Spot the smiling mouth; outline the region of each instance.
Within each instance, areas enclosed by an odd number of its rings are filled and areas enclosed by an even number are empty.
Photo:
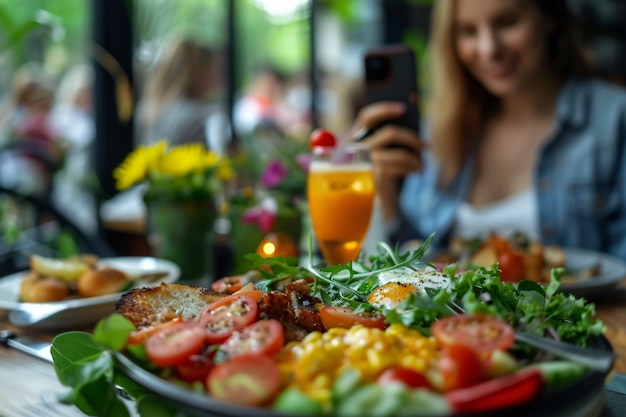
[[[485,68],[483,69],[483,73],[488,77],[497,79],[506,78],[514,72],[514,66],[509,64],[510,65],[502,65],[497,67]]]

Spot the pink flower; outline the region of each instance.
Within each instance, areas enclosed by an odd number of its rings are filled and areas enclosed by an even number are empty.
[[[279,161],[272,161],[267,167],[261,176],[261,181],[263,185],[269,188],[279,185],[282,181],[288,174],[287,168]]]
[[[308,172],[311,162],[311,155],[308,153],[301,153],[296,156],[296,161],[298,165],[303,171]]]
[[[249,224],[256,223],[264,234],[266,234],[272,231],[277,214],[278,209],[276,201],[271,198],[264,198],[259,205],[250,209],[245,211],[242,215],[242,221]]]

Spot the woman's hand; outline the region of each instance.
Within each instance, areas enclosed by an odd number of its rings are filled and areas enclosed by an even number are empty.
[[[397,216],[398,180],[413,172],[421,170],[422,166],[421,152],[425,147],[424,143],[415,131],[398,125],[389,124],[374,130],[372,134],[363,140],[370,150],[370,155],[373,165],[377,191],[383,210],[383,216],[386,221],[390,221]],[[402,104],[391,102],[379,102],[367,106],[362,109],[352,130],[352,135],[363,128],[372,129],[384,122],[401,116],[406,110]]]
[[[377,129],[363,141],[369,148],[376,175],[383,180],[395,180],[422,168],[421,152],[425,145],[416,132],[411,129],[397,125],[389,124]],[[391,102],[379,102],[364,107],[359,114],[352,132],[356,132],[363,128],[372,129],[384,122],[401,116],[406,110],[402,104]]]

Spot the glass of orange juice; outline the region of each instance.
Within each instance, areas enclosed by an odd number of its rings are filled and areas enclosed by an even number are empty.
[[[357,145],[341,148],[315,148],[308,175],[307,192],[310,219],[314,233],[325,261],[330,265],[345,264],[352,260],[356,260],[359,254],[371,220],[375,191],[372,167],[367,148]]]

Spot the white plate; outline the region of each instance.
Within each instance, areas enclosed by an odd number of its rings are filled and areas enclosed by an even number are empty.
[[[614,287],[619,283],[626,278],[626,262],[618,257],[599,252],[582,249],[576,249],[566,248],[565,253],[566,265],[565,267],[567,271],[575,271],[588,268],[598,263],[600,267],[599,274],[590,278],[572,282],[567,282],[562,284],[559,289],[562,292],[574,295],[578,297],[591,298],[602,294]]]
[[[19,298],[21,281],[28,271],[24,271],[0,278],[0,309],[9,311],[18,309],[23,306],[37,307],[42,309],[54,306],[62,306],[64,310],[32,326],[34,327],[49,328],[62,328],[86,326],[113,312],[117,301],[123,293],[119,293],[89,298],[76,298],[62,301],[45,303],[20,303]],[[169,274],[153,283],[148,284],[141,281],[136,282],[135,287],[158,285],[162,282],[169,283],[177,282],[180,275],[180,268],[175,264],[166,260],[149,257],[115,257],[100,259],[99,265],[107,265],[131,275],[141,274],[160,271],[164,271]]]

